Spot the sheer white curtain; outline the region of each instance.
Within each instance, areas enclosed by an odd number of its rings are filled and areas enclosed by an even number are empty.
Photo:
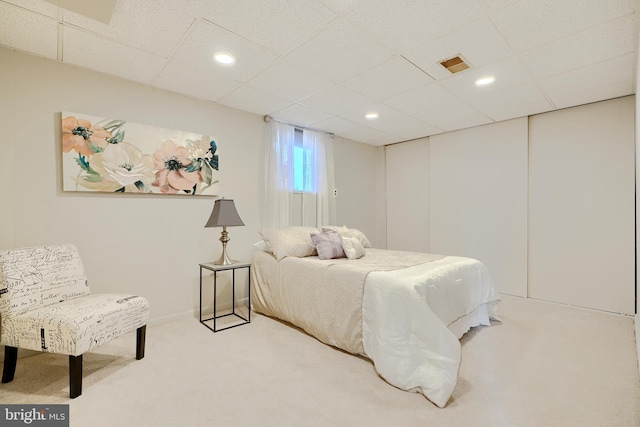
[[[311,191],[295,191],[294,186],[294,151],[296,143],[296,127],[270,119],[267,126],[265,146],[265,189],[263,201],[262,227],[282,227],[295,225],[320,226],[335,223],[335,201],[333,195],[334,183],[333,142],[329,134],[303,129],[302,148],[309,156],[309,161],[305,163],[304,180],[311,185],[304,186]]]
[[[303,207],[314,205],[313,201],[306,203],[311,198],[315,199],[315,224],[302,224],[305,225],[312,225],[318,227],[335,224],[336,214],[333,192],[335,188],[334,175],[333,150],[333,141],[330,135],[326,133],[307,130],[303,130],[303,149],[308,150],[312,153],[312,168],[311,179],[315,181],[314,189],[316,193],[310,192],[302,192],[303,199],[302,204]],[[309,218],[308,214],[303,216]]]

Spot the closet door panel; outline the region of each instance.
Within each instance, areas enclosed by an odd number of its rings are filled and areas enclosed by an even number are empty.
[[[632,314],[634,310],[635,239],[634,234],[634,113],[633,96],[534,116],[530,117],[529,243],[529,297],[621,313]]]
[[[480,260],[486,265],[499,292],[519,296],[527,295],[527,118],[521,118],[430,137],[429,149],[429,166],[430,250],[434,253],[472,257]]]

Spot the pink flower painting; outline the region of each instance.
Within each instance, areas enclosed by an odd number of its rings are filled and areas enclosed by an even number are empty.
[[[76,113],[63,112],[62,118],[63,190],[120,193],[152,193],[172,195],[200,195],[219,196],[219,188],[217,143],[209,136],[161,128],[113,119],[108,119]]]

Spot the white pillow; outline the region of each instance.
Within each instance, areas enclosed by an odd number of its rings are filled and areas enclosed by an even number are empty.
[[[360,258],[365,255],[365,249],[361,243],[359,239],[351,237],[341,237],[342,241],[342,247],[348,259],[356,259]]]
[[[339,233],[333,230],[329,230],[321,233],[311,233],[310,237],[314,243],[318,253],[318,257],[321,259],[328,259],[345,258],[346,256],[342,246],[342,238]]]
[[[353,228],[348,228],[345,226],[323,226],[321,231],[333,230],[338,232],[343,237],[349,237],[358,239],[361,243],[364,248],[371,248],[370,242],[364,233],[357,229]]]
[[[284,228],[265,228],[260,233],[264,240],[270,247],[275,257],[280,260],[288,256],[297,257],[304,257],[316,255],[316,248],[310,236],[311,233],[318,233],[319,229],[312,227],[286,227]]]
[[[271,253],[272,251],[270,245],[264,240],[259,240],[261,241],[257,242],[253,245],[256,250]]]

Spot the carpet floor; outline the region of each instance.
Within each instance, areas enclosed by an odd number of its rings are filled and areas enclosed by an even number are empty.
[[[59,355],[40,354],[19,359],[14,382],[0,385],[0,403],[69,404],[71,427],[132,426],[470,426],[504,427],[518,426],[640,426],[640,387],[633,318],[528,299],[503,296],[498,310],[503,321],[473,329],[462,338],[462,362],[457,385],[447,407],[439,409],[420,394],[399,390],[380,379],[370,361],[329,347],[293,327],[262,315],[253,315],[251,323],[214,334],[195,319],[182,319],[147,328],[146,358],[135,361],[135,333],[127,334],[84,355],[83,395],[73,400],[68,399],[68,357]]]

